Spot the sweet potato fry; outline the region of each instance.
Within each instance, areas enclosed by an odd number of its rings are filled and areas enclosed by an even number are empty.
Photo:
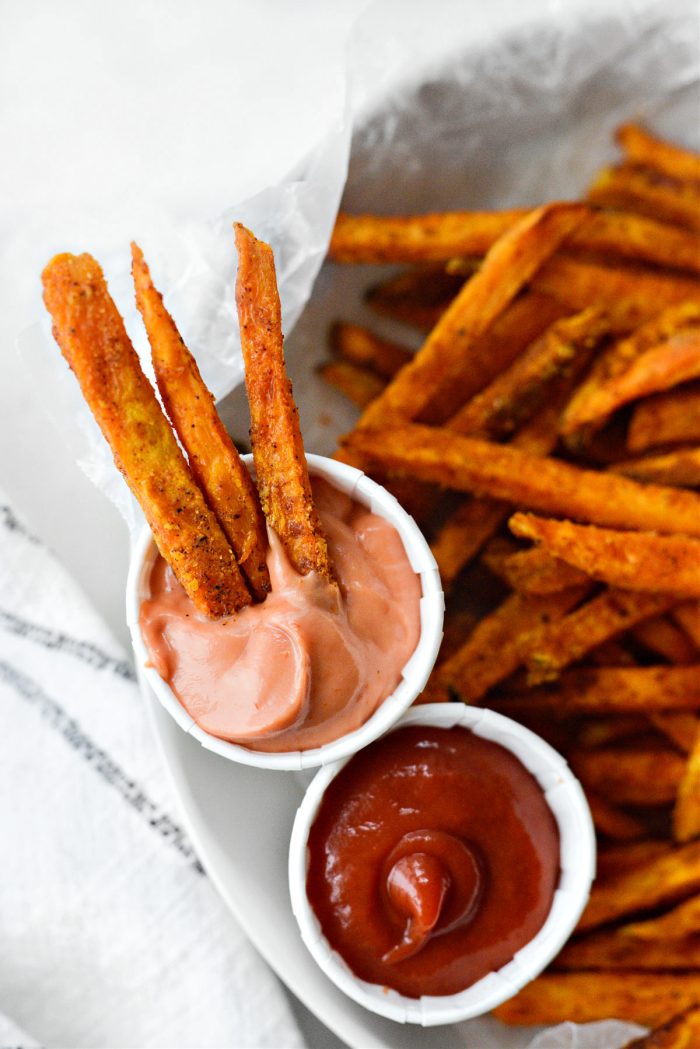
[[[664,940],[677,940],[689,935],[700,933],[700,895],[694,895],[663,914],[657,917],[638,922],[628,923],[619,927],[620,934],[630,939],[651,941]]]
[[[700,180],[700,156],[696,153],[670,143],[657,137],[638,124],[628,123],[619,127],[616,132],[616,140],[626,155],[628,161],[654,170],[672,179],[694,181]]]
[[[518,644],[519,654],[528,671],[527,682],[532,685],[555,679],[563,668],[578,660],[600,644],[623,633],[634,624],[665,611],[678,601],[673,595],[644,593],[609,588],[569,614],[520,636]]]
[[[319,366],[318,371],[321,378],[340,392],[360,408],[364,408],[380,395],[386,384],[382,378],[366,368],[358,366],[347,361],[329,361]]]
[[[537,517],[531,514],[517,513],[509,520],[511,530],[520,537],[531,538],[541,543],[549,553],[575,566],[594,578],[614,586],[642,591],[700,597],[700,540],[680,535],[658,535],[647,532],[631,532],[587,526]]]
[[[598,932],[576,940],[566,945],[552,964],[553,970],[645,970],[664,971],[700,969],[700,934],[669,942],[651,941],[635,941],[616,931]]]
[[[271,588],[266,562],[267,542],[266,527],[255,486],[216,410],[212,396],[203,381],[195,360],[185,345],[153,282],[142,252],[136,244],[132,244],[132,269],[137,303],[151,344],[153,367],[164,407],[187,454],[191,469],[233,550],[242,573],[254,598],[262,601]]]
[[[477,554],[482,547],[508,517],[510,510],[509,504],[494,500],[468,498],[450,515],[437,532],[431,544],[431,548],[439,569],[443,587],[449,588],[465,565]]]
[[[450,430],[463,434],[487,434],[493,437],[501,437],[509,434],[540,406],[547,394],[551,381],[561,375],[572,372],[577,355],[588,353],[608,331],[608,325],[605,319],[594,306],[556,322],[483,390],[469,401],[452,417],[447,425]]]
[[[650,723],[679,749],[685,753],[690,753],[695,745],[700,734],[700,719],[696,714],[683,712],[652,712],[647,716]]]
[[[628,813],[623,811],[588,788],[585,792],[596,831],[614,841],[627,842],[633,842],[643,837],[647,831],[643,823]]]
[[[627,333],[665,308],[689,301],[698,301],[700,294],[700,282],[689,277],[648,269],[614,266],[557,255],[544,264],[532,279],[532,286],[539,292],[557,299],[574,312],[595,304],[604,310],[614,330]]]
[[[599,750],[576,749],[568,753],[568,759],[574,771],[584,784],[591,787],[595,792],[612,800],[615,804],[628,805],[663,805],[674,801],[685,769],[685,759],[675,751],[657,748],[635,749],[611,747]]]
[[[696,601],[684,602],[675,607],[672,613],[672,617],[687,634],[696,647],[700,649],[700,602]]]
[[[486,254],[498,238],[527,213],[527,209],[513,209],[500,212],[449,212],[397,217],[339,214],[330,247],[330,257],[335,261],[345,263],[421,263],[446,261],[457,256],[477,256]],[[590,215],[566,239],[563,248],[588,253],[617,256],[658,266],[700,272],[700,252],[697,238],[691,232],[638,215],[601,211]]]
[[[643,452],[650,448],[682,443],[692,444],[700,441],[700,385],[696,383],[650,397],[635,406],[627,433],[627,448],[631,453]]]
[[[258,487],[264,512],[268,522],[278,535],[294,568],[302,575],[315,571],[328,580],[332,577],[327,545],[313,501],[298,417],[284,363],[281,315],[273,255],[269,246],[259,241],[241,224],[235,225],[238,260],[236,295],[251,417],[251,437]]]
[[[609,394],[638,361],[653,348],[666,341],[680,331],[700,321],[700,303],[696,301],[687,301],[663,310],[627,337],[616,342],[597,359],[588,378],[575,393],[562,416],[560,430],[563,435],[567,435],[595,421],[600,425],[615,408],[616,404]]]
[[[652,839],[608,846],[597,849],[597,878],[602,881],[607,878],[635,868],[640,864],[660,855],[669,852],[672,847],[668,842]],[[680,935],[694,931],[694,928],[681,931]],[[657,939],[656,934],[648,938]],[[630,926],[621,926],[623,930]]]
[[[587,578],[586,573],[551,555],[542,546],[535,546],[530,549],[517,551],[495,561],[487,557],[485,551],[482,557],[489,568],[515,590],[525,594],[543,594],[554,593],[569,587],[582,584]]]
[[[586,199],[597,205],[640,214],[665,223],[673,224],[696,233],[700,231],[700,199],[697,185],[692,182],[670,183],[657,177],[654,173],[637,166],[624,164],[602,170],[588,191]]]
[[[565,1021],[582,1023],[609,1018],[632,1021],[648,1026],[657,1026],[683,1010],[693,1006],[700,998],[700,981],[696,973],[688,974],[646,972],[631,972],[577,972],[544,974],[529,984],[514,997],[494,1010],[493,1015],[506,1024],[555,1024]]]
[[[466,642],[446,661],[436,668],[428,688],[430,693],[448,700],[451,692],[457,693],[464,702],[476,702],[494,685],[503,680],[517,668],[520,662],[519,645],[522,636],[543,623],[549,623],[564,614],[581,600],[588,589],[584,586],[543,597],[525,597],[513,593],[493,612],[480,621]]]
[[[553,205],[533,212],[522,219],[494,245],[477,274],[466,283],[415,357],[393,380],[382,395],[366,410],[359,425],[364,428],[417,417],[429,409],[436,392],[466,372],[472,375],[474,393],[491,378],[491,363],[477,359],[474,346],[561,241],[587,215],[587,209],[579,205]]]
[[[678,901],[700,890],[700,842],[694,842],[677,848],[668,853],[653,858],[633,869],[622,873],[601,883],[594,884],[589,901],[577,927],[580,931],[590,929],[626,915]]]
[[[683,842],[688,841],[700,835],[700,739],[696,738],[695,744],[688,758],[684,773],[679,786],[678,795],[673,814],[673,835],[676,840]]]
[[[647,1035],[629,1042],[623,1049],[691,1049],[700,1044],[700,1006],[692,1006],[677,1015]]]
[[[700,446],[691,448],[682,448],[660,455],[650,456],[634,460],[618,462],[609,468],[611,472],[619,473],[641,480],[666,485],[682,487],[700,487]]]
[[[588,667],[564,670],[555,687],[541,686],[521,691],[510,689],[505,697],[492,700],[492,706],[516,717],[519,712],[549,712],[563,716],[579,714],[599,714],[700,709],[700,663],[685,667],[654,666],[650,667]]]
[[[386,378],[392,378],[413,356],[412,352],[404,347],[380,337],[367,328],[354,324],[338,322],[332,326],[329,336],[330,345],[334,353],[343,359],[360,367],[369,369]]]
[[[540,512],[567,515],[595,524],[615,528],[634,528],[700,536],[700,495],[689,491],[653,485],[644,485],[624,477],[584,470],[555,459],[530,455],[517,448],[453,434],[445,429],[412,424],[390,429],[355,431],[346,438],[347,446],[373,462],[397,472],[457,490],[475,492],[497,499],[508,500]]]
[[[633,629],[632,634],[633,638],[652,653],[665,659],[670,663],[678,665],[686,665],[698,661],[700,654],[686,633],[665,616],[661,616],[636,625]]]
[[[576,732],[576,746],[587,749],[598,749],[625,738],[645,733],[648,727],[646,718],[633,715],[622,716],[591,718],[578,724]]]
[[[106,284],[100,266],[90,255],[57,255],[43,271],[44,301],[53,321],[54,336],[80,384],[83,394],[112,450],[117,465],[143,509],[159,549],[197,608],[210,617],[229,615],[249,603],[251,599],[225,535],[197,485],[140,364]]]

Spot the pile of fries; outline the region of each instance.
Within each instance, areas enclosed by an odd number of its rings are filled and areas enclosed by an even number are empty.
[[[198,610],[212,619],[227,616],[265,598],[271,587],[266,561],[268,543],[266,522],[276,531],[292,566],[303,576],[313,570],[333,583],[326,542],[313,501],[297,413],[285,368],[280,305],[272,250],[239,224],[234,227],[239,260],[236,293],[251,419],[251,438],[256,474],[255,483],[224,427],[197,366],[154,285],[140,248],[132,243],[132,270],[137,304],[149,338],[156,381],[165,413],[141,367],[98,263],[89,255],[57,255],[42,273],[45,303],[53,321],[53,332],[114,455],[115,462],[140,503],[160,551]]]
[[[566,755],[587,793],[599,837],[599,874],[576,935],[543,975],[495,1012],[508,1023],[535,1024],[617,1017],[656,1027],[689,1010],[641,1046],[700,1046],[700,780],[700,492],[700,394],[700,157],[628,124],[617,131],[624,162],[598,176],[584,201],[504,212],[459,212],[397,218],[339,215],[329,254],[335,262],[411,264],[367,292],[372,309],[427,333],[416,355],[362,327],[337,322],[330,335],[334,357],[321,369],[325,378],[364,409],[355,428],[344,440],[338,456],[366,470],[396,492],[429,534],[448,597],[445,643],[423,701],[453,700],[489,706],[531,727]]]

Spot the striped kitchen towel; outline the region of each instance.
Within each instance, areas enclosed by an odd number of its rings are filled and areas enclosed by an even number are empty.
[[[244,936],[216,894],[183,831],[147,722],[132,665],[51,552],[27,529],[0,492],[0,829],[3,871],[0,892],[0,1044],[87,1047],[290,1047],[303,1043],[281,987]],[[28,1042],[5,1041],[17,1029],[27,1032]]]

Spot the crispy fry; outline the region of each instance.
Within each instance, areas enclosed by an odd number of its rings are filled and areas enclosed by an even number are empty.
[[[456,256],[477,256],[486,254],[498,238],[527,213],[527,209],[513,209],[499,212],[449,212],[397,217],[339,214],[329,249],[330,257],[337,263],[421,263],[446,261]],[[617,256],[654,265],[700,272],[700,244],[691,232],[638,215],[602,211],[590,215],[567,238],[563,247],[587,253]]]
[[[587,930],[628,914],[650,909],[678,901],[700,889],[700,842],[694,842],[653,858],[633,869],[622,873],[599,884],[594,884],[589,901],[578,926],[578,930]]]
[[[588,353],[607,332],[607,323],[595,306],[577,314],[557,321],[504,371],[451,418],[448,424],[449,429],[462,434],[487,434],[495,437],[508,435],[539,407],[547,394],[551,381],[562,374],[571,373],[577,355]]]
[[[689,491],[639,483],[627,478],[585,470],[554,459],[529,455],[519,449],[452,434],[444,429],[411,424],[393,429],[355,431],[345,439],[350,449],[391,470],[452,488],[510,501],[541,512],[567,515],[599,525],[614,528],[635,528],[700,536],[700,495]]]
[[[314,571],[328,579],[332,576],[326,542],[313,501],[298,417],[284,363],[281,315],[273,255],[269,246],[259,241],[242,225],[236,224],[235,229],[239,260],[236,293],[251,419],[251,439],[261,502],[268,522],[278,535],[294,568],[302,575]]]
[[[673,836],[678,841],[684,842],[700,835],[700,739],[696,737],[695,744],[689,756],[679,788],[677,799],[673,814]]]
[[[437,533],[431,544],[431,548],[439,569],[443,587],[449,588],[465,565],[470,561],[507,518],[510,509],[507,503],[486,499],[466,499],[447,519]]]
[[[494,1010],[493,1015],[506,1024],[555,1024],[565,1020],[582,1023],[609,1018],[633,1021],[649,1026],[657,1026],[681,1011],[694,1005],[700,999],[700,980],[696,974],[619,972],[572,972],[566,973],[544,974],[529,984],[514,997]]]
[[[659,805],[674,802],[685,767],[685,759],[675,751],[656,748],[636,749],[610,747],[602,750],[575,749],[568,754],[568,760],[577,776],[597,793],[611,799],[614,803],[624,805]]]
[[[693,713],[679,712],[653,712],[648,715],[649,722],[660,732],[664,735],[682,751],[688,754],[693,749],[700,733],[700,718]]]
[[[635,406],[627,434],[627,447],[630,452],[641,452],[650,448],[671,444],[700,442],[700,385],[696,383],[650,397]]]
[[[623,1049],[692,1049],[700,1044],[700,1006],[692,1006],[672,1018],[648,1035],[629,1042]]]
[[[585,792],[595,827],[597,832],[615,841],[630,842],[643,838],[647,832],[644,824],[634,817],[618,808],[588,788]]]
[[[597,666],[631,666],[636,665],[636,661],[630,652],[624,646],[620,640],[609,640],[600,645],[590,653],[590,658],[592,663]]]
[[[617,587],[659,593],[674,593],[679,596],[700,596],[700,540],[678,535],[661,536],[647,532],[632,532],[578,525],[571,522],[541,518],[531,514],[517,513],[509,520],[510,528],[516,535],[534,539],[542,544],[549,553],[575,566],[594,578]]]
[[[673,184],[657,178],[655,174],[637,166],[625,164],[603,170],[589,189],[586,199],[597,205],[640,214],[665,223],[673,224],[696,233],[700,231],[700,213],[698,187],[692,182],[680,182]]]
[[[470,373],[473,394],[492,377],[491,362],[479,359],[474,352],[478,341],[561,241],[587,214],[586,208],[578,205],[555,205],[530,213],[502,237],[490,251],[478,273],[467,282],[414,358],[389,385],[384,393],[365,412],[359,425],[364,428],[397,420],[414,419],[429,409],[436,393],[464,373]]]
[[[700,654],[684,631],[664,616],[661,616],[636,625],[632,631],[632,635],[636,641],[641,642],[649,651],[666,659],[671,663],[681,665],[697,662]]]
[[[597,749],[628,737],[645,733],[648,727],[646,718],[632,715],[623,716],[591,718],[577,725],[576,742],[579,747],[590,749]]]
[[[535,546],[530,549],[518,551],[496,560],[482,556],[488,566],[515,590],[525,594],[543,594],[554,593],[569,587],[582,584],[587,578],[586,573],[551,555],[541,546]]]
[[[57,255],[43,271],[44,301],[53,321],[54,336],[80,384],[83,394],[112,450],[117,465],[143,509],[159,549],[197,608],[211,618],[231,614],[251,601],[231,549],[215,517],[206,504],[131,345],[122,320],[108,292],[101,268],[91,256]]]
[[[319,366],[318,373],[327,383],[335,388],[360,408],[364,408],[380,395],[385,387],[385,383],[383,379],[368,369],[357,366],[347,361],[329,361]]]
[[[616,132],[616,140],[623,150],[629,161],[655,170],[671,179],[694,181],[700,180],[700,155],[670,143],[657,137],[639,125],[632,123],[628,123],[619,127]]]
[[[380,337],[368,329],[359,325],[340,322],[336,322],[330,330],[329,339],[333,351],[342,358],[363,368],[367,368],[386,378],[392,378],[414,355],[404,347]]]
[[[679,904],[672,909],[657,917],[620,926],[619,931],[621,935],[637,940],[646,940],[653,941],[667,939],[671,940],[680,939],[690,934],[700,933],[700,895],[695,895]]]
[[[685,667],[656,666],[652,667],[605,667],[569,669],[561,674],[556,687],[542,686],[521,691],[512,690],[502,699],[494,700],[492,706],[507,713],[550,711],[561,715],[639,712],[700,709],[700,663]]]
[[[700,649],[700,602],[696,601],[689,601],[678,605],[672,612],[672,617],[687,634],[696,647]]]
[[[151,346],[154,370],[164,407],[187,454],[191,470],[233,549],[236,559],[254,598],[262,601],[271,588],[266,562],[267,542],[266,527],[255,486],[216,410],[212,396],[202,380],[196,362],[184,343],[153,282],[142,252],[136,244],[132,244],[132,270],[138,308],[142,316]]]
[[[456,692],[464,702],[476,702],[495,684],[505,679],[520,664],[519,644],[523,635],[540,625],[555,620],[577,604],[586,593],[586,586],[543,597],[525,597],[513,593],[493,612],[480,621],[466,642],[434,672],[428,691],[447,699],[452,691]]]
[[[678,600],[671,595],[643,593],[609,588],[569,614],[520,636],[518,647],[519,654],[528,671],[528,684],[536,684],[555,679],[563,668],[580,659],[598,645],[624,632],[634,624],[665,611]]]
[[[635,331],[628,337],[617,341],[597,359],[587,380],[579,387],[562,415],[560,430],[562,434],[567,435],[592,422],[601,423],[614,409],[616,405],[610,394],[611,386],[614,391],[618,383],[647,352],[667,340],[685,327],[691,326],[700,319],[700,306],[698,302],[689,301],[665,309]]]
[[[664,454],[616,463],[609,468],[611,472],[620,473],[644,481],[680,487],[700,487],[700,447],[678,449]]]
[[[700,969],[700,935],[670,942],[646,941],[634,941],[617,930],[594,933],[567,944],[551,965],[556,970],[617,970],[624,969],[666,971]]]
[[[599,848],[597,854],[597,877],[601,880],[635,868],[640,864],[660,855],[669,852],[672,847],[667,842],[653,839],[642,841],[637,841],[620,845],[620,844]],[[623,930],[630,926],[622,926]]]

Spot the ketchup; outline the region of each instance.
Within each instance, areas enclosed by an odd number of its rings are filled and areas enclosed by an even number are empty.
[[[328,941],[361,980],[390,987],[409,997],[449,995],[461,991],[508,962],[540,929],[548,915],[559,876],[559,835],[553,815],[536,780],[511,752],[460,727],[407,726],[392,732],[354,756],[329,785],[309,835],[308,898]]]

